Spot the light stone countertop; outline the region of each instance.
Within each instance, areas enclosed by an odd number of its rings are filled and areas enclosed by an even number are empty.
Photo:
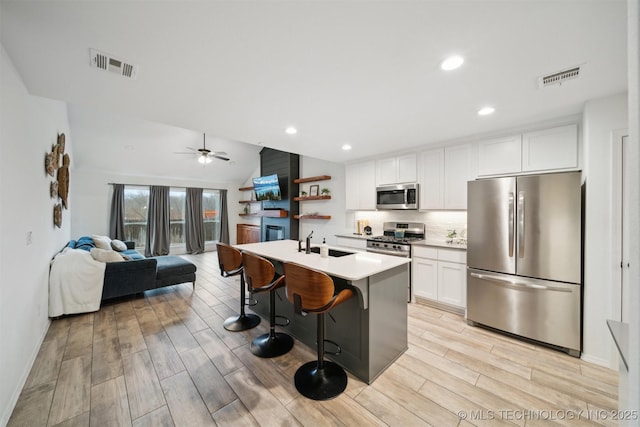
[[[363,235],[365,234],[359,235],[354,233],[348,234],[350,233],[344,233],[342,234],[335,234],[336,237],[350,238],[355,239],[362,240],[366,240],[373,237],[373,235]]]
[[[410,243],[414,246],[432,246],[436,247],[453,249],[466,250],[467,248],[466,244],[454,243],[448,243],[442,240],[434,240],[427,239]]]
[[[411,262],[410,258],[400,257],[346,249],[341,247],[329,246],[330,249],[353,252],[353,254],[341,257],[332,257],[322,258],[319,254],[313,253],[298,252],[298,241],[292,240],[279,240],[275,241],[234,245],[237,249],[250,252],[264,257],[283,262],[293,262],[311,268],[322,271],[330,275],[352,281],[357,281]]]

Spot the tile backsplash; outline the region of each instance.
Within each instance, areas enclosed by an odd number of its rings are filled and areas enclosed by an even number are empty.
[[[345,231],[349,233],[356,231],[356,220],[367,220],[372,229],[372,235],[380,235],[383,231],[383,223],[387,221],[406,222],[421,222],[425,223],[426,229],[426,237],[428,240],[441,241],[446,241],[449,230],[455,230],[458,238],[466,238],[467,224],[467,211],[433,211],[429,212],[407,211],[359,211],[348,213],[347,224],[352,223],[351,229]]]

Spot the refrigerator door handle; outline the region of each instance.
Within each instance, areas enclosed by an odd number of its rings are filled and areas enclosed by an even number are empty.
[[[509,200],[508,209],[508,236],[509,242],[508,241],[509,258],[513,257],[514,253],[514,214],[515,210],[514,201],[514,193],[510,191],[508,199]]]
[[[525,192],[521,190],[518,194],[518,226],[517,236],[518,244],[518,258],[524,258],[525,254],[524,246],[525,240]]]
[[[546,290],[562,292],[571,292],[571,290],[563,288],[541,285],[530,283],[524,283],[513,280],[506,279],[502,277],[494,275],[488,274],[482,274],[471,272],[470,275],[476,278],[486,280],[490,280],[507,284],[517,287],[527,288],[531,289],[540,290]]]

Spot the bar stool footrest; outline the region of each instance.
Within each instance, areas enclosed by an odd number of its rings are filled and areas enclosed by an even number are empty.
[[[304,364],[297,370],[294,378],[294,382],[297,390],[304,396],[313,400],[328,400],[336,397],[342,393],[346,388],[347,384],[347,376],[344,370],[338,365],[332,362],[324,360],[323,363],[324,367],[318,370],[318,361],[312,361]]]
[[[324,349],[324,354],[328,354],[330,355],[337,356],[341,354],[342,350],[342,349],[339,344],[331,340],[325,339],[324,342],[325,344],[328,343],[336,347],[337,350],[333,352],[325,350]]]
[[[237,332],[247,330],[256,327],[260,323],[261,319],[259,316],[252,314],[247,314],[245,315],[233,316],[226,319],[223,325],[225,329],[233,332]]]
[[[285,327],[289,325],[290,323],[290,319],[284,316],[280,315],[276,315],[275,318],[278,319],[284,319],[285,323],[275,323],[275,326]]]

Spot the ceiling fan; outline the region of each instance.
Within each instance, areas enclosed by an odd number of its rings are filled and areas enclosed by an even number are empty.
[[[190,152],[173,152],[176,154],[187,154],[191,155],[196,154],[198,155],[198,162],[204,164],[211,163],[213,157],[222,160],[227,161],[231,160],[227,157],[224,157],[228,154],[225,152],[220,152],[212,151],[206,148],[206,134],[203,133],[203,148],[196,149],[189,147],[184,147],[187,149],[192,151]]]

